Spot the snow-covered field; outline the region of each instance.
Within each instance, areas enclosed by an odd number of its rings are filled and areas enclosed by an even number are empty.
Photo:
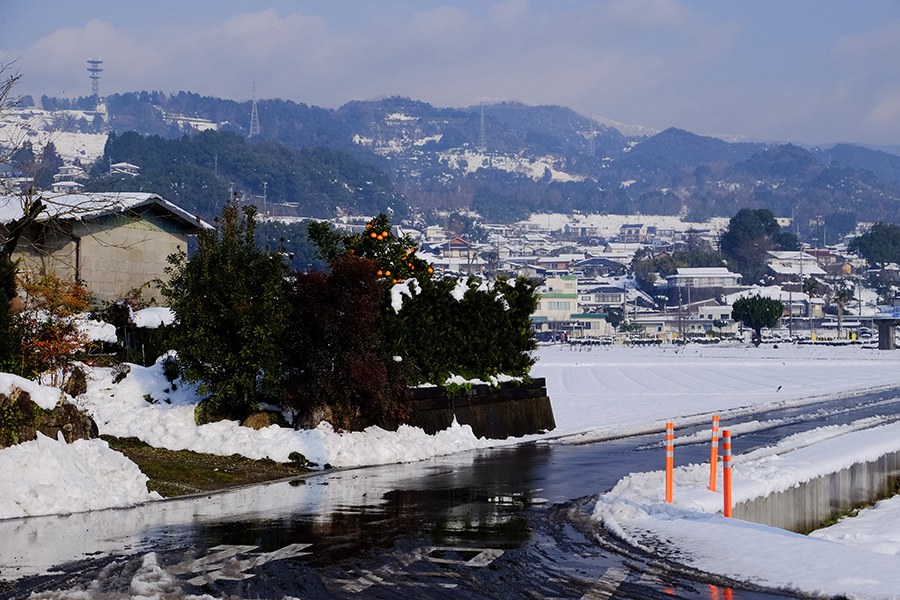
[[[709,422],[711,414],[721,414],[723,425],[739,435],[741,430],[760,426],[751,417],[768,409],[805,404],[826,396],[840,396],[870,390],[900,388],[900,353],[858,347],[780,345],[759,347],[600,347],[589,351],[557,346],[541,346],[533,375],[546,378],[558,429],[526,439],[558,443],[599,439],[633,433],[660,431],[668,420],[678,426]],[[707,491],[708,465],[680,465],[676,470],[675,504],[663,502],[662,472],[634,473],[600,496],[594,515],[611,531],[635,544],[657,550],[662,539],[670,557],[704,570],[785,589],[868,598],[900,598],[900,500],[883,501],[859,516],[806,537],[721,516],[722,494]],[[433,456],[524,441],[476,439],[465,425],[431,436],[408,426],[395,433],[378,430],[337,434],[327,424],[308,432],[271,427],[257,432],[226,422],[197,427],[193,422],[194,390],[185,385],[170,386],[158,365],[148,369],[134,366],[122,382],[114,384],[112,370],[93,370],[87,393],[76,401],[96,419],[102,433],[137,437],[161,447],[286,460],[293,450],[320,464],[351,466],[420,460]],[[136,467],[98,440],[68,445],[45,438],[0,452],[0,470],[17,485],[0,486],[0,518],[76,512],[152,500]],[[900,448],[900,424],[880,424],[877,418],[839,428],[821,428],[785,441],[777,448],[735,458],[735,502],[787,487],[871,455]],[[60,392],[2,374],[0,388],[21,383],[43,405],[56,403]],[[860,435],[854,431],[875,425]]]

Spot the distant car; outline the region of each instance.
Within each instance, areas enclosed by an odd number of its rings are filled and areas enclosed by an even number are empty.
[[[554,340],[554,332],[547,331],[535,332],[535,337],[538,342],[550,342]]]

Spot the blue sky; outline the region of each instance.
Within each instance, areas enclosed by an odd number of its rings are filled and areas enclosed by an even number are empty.
[[[724,2],[677,0],[511,0],[495,1],[368,0],[251,2],[232,0],[156,0],[152,2],[33,0],[6,3],[0,28],[0,62],[13,61],[24,77],[18,93],[70,97],[90,94],[86,58],[104,59],[100,94],[145,90],[186,91],[246,101],[255,81],[258,98],[282,98],[333,108],[349,101],[400,95],[442,106],[466,106],[485,101],[516,100],[532,104],[557,104],[617,121],[659,129],[678,127],[702,134],[732,135],[754,140],[823,144],[845,141],[881,145],[900,145],[900,0],[871,0],[861,3],[815,0]]]

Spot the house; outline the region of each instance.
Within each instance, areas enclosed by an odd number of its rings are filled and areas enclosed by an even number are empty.
[[[470,259],[474,260],[477,255],[477,249],[471,244],[459,237],[455,237],[440,244],[441,258]]]
[[[539,299],[534,313],[531,318],[533,323],[541,330],[553,330],[568,327],[568,322],[571,314],[579,312],[577,276],[565,275],[554,277],[548,277],[538,289]]]
[[[584,254],[562,254],[555,256],[544,256],[537,259],[536,264],[548,270],[563,271],[568,271],[578,262],[584,260]]]
[[[602,277],[623,275],[626,270],[626,266],[620,263],[601,257],[592,257],[578,262],[573,265],[573,269],[583,272],[586,276],[593,277]]]
[[[440,242],[445,240],[446,236],[445,232],[443,228],[437,225],[426,226],[425,233],[425,239],[429,242]]]
[[[647,241],[648,235],[648,230],[646,225],[642,224],[625,224],[620,227],[618,242],[623,243],[642,243]]]
[[[163,278],[168,256],[180,250],[187,250],[188,236],[210,226],[156,194],[144,193],[97,193],[85,194],[48,195],[42,198],[46,206],[35,223],[25,230],[13,255],[13,259],[21,259],[20,272],[48,270],[63,278],[81,280],[97,301],[116,301],[122,299],[128,292],[156,279]],[[10,224],[22,216],[20,197],[0,195],[0,234],[7,235]]]
[[[678,268],[676,274],[667,277],[668,288],[726,288],[737,287],[741,275],[737,273],[732,273],[725,267],[703,267],[699,268]]]
[[[68,194],[77,193],[83,190],[84,186],[83,184],[75,181],[59,180],[61,181],[55,181],[51,186],[51,190],[56,193]]]
[[[134,177],[140,174],[140,167],[126,162],[121,162],[110,165],[110,174],[126,175]]]
[[[811,277],[820,277],[826,275],[826,271],[813,263],[795,263],[791,264],[779,263],[771,263],[767,265],[768,274],[773,276],[775,282],[779,285],[792,282],[797,283],[802,281]]]
[[[622,288],[610,286],[596,286],[580,292],[581,304],[609,307],[621,307],[626,303],[627,297],[626,290]]]
[[[574,339],[581,338],[602,337],[609,336],[615,333],[614,329],[606,319],[606,313],[582,313],[580,314],[572,314],[569,318],[570,327],[566,330]]]
[[[80,167],[75,165],[63,165],[59,169],[57,174],[53,176],[54,182],[63,181],[78,181],[87,180],[88,177],[84,170]]]
[[[698,320],[711,321],[717,320],[720,321],[726,321],[731,320],[732,310],[732,305],[709,304],[709,305],[700,306],[698,310]]]

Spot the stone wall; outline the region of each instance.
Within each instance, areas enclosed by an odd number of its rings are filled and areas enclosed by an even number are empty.
[[[9,394],[0,394],[0,449],[36,439],[38,432],[55,440],[60,432],[68,444],[77,439],[90,439],[98,436],[98,428],[94,421],[72,404],[62,403],[51,410],[43,409],[32,401],[29,394],[19,388],[13,387]]]
[[[549,431],[555,428],[555,422],[544,379],[540,378],[524,384],[512,382],[503,383],[498,387],[475,384],[469,392],[461,389],[451,394],[439,387],[417,388],[410,391],[410,398],[407,404],[412,412],[407,424],[421,428],[430,435],[449,427],[455,417],[458,423],[471,426],[476,436],[491,439],[502,439]]]

